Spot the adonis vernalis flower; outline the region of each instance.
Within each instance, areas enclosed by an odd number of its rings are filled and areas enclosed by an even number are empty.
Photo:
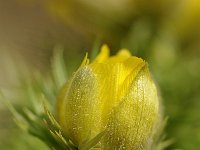
[[[120,50],[115,56],[109,56],[109,50],[107,46],[103,45],[99,54],[91,64],[86,56],[79,68],[61,90],[57,103],[57,119],[64,133],[70,138],[73,143],[79,147],[102,132],[105,132],[99,143],[99,149],[124,149],[128,150],[149,149],[153,141],[153,135],[159,119],[159,103],[156,86],[149,72],[147,63],[142,59],[131,55],[129,51],[125,49]]]

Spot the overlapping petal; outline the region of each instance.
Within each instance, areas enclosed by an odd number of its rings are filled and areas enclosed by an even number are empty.
[[[148,149],[151,145],[152,139],[152,131],[154,127],[155,123],[158,118],[158,99],[155,85],[150,76],[148,71],[147,66],[144,66],[138,74],[134,81],[132,83],[128,93],[122,97],[121,103],[115,108],[113,110],[110,116],[109,115],[109,120],[107,124],[107,132],[103,140],[104,149],[120,149],[118,148],[132,150]]]

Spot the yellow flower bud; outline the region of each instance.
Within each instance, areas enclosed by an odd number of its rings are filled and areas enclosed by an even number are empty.
[[[123,149],[130,150],[147,149],[151,145],[153,130],[158,120],[159,112],[158,108],[159,104],[156,87],[150,75],[146,62],[140,58],[131,55],[128,50],[124,49],[120,50],[118,54],[114,56],[109,56],[109,48],[105,45],[101,48],[101,52],[90,65],[86,56],[80,68],[75,72],[70,80],[62,90],[58,100],[57,110],[58,116],[58,120],[62,128],[74,143],[79,146],[86,141],[91,139],[104,130],[105,134],[100,141],[101,149]]]

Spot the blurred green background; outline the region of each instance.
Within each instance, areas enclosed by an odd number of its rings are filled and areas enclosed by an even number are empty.
[[[110,45],[112,55],[120,48],[128,48],[135,55],[147,60],[152,74],[158,85],[163,102],[165,116],[170,117],[166,129],[167,136],[175,141],[168,149],[200,149],[200,46],[200,1],[198,0],[108,0],[38,0],[0,0],[0,87],[12,97],[14,97],[8,92],[14,89],[20,90],[17,71],[23,69],[22,65],[18,68],[18,64],[24,64],[33,70],[37,70],[43,73],[51,73],[51,68],[50,63],[54,48],[57,46],[63,47],[65,59],[70,74],[76,69],[87,51],[90,53],[92,49],[97,48],[104,43]],[[30,137],[31,140],[25,140],[22,133],[18,131],[7,108],[0,102],[0,148],[7,149],[27,149],[29,146],[36,150],[40,144],[42,150],[46,148],[40,141],[34,138]],[[24,102],[20,101],[13,102],[17,105]]]

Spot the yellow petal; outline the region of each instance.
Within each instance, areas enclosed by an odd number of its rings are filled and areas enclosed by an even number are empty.
[[[118,54],[110,57],[109,58],[109,59],[104,60],[103,64],[104,63],[108,63],[107,64],[111,63],[115,63],[122,62],[131,57],[131,53],[126,49],[122,49],[117,53]]]
[[[97,88],[98,87],[97,82],[95,76],[90,68],[86,65],[78,70],[74,75],[69,84],[69,88],[66,88],[66,91],[64,91],[65,95],[62,95],[63,100],[61,101],[60,105],[62,105],[60,112],[60,120],[59,122],[66,133],[71,139],[75,144],[79,145],[95,136],[96,135],[100,132],[101,120],[101,116],[100,112],[101,110],[100,105],[101,107],[100,102],[98,98],[98,92],[99,92]]]
[[[129,58],[122,62],[114,63],[95,63],[95,62],[89,65],[92,69],[96,76],[97,80],[97,81],[100,85],[99,87],[100,95],[99,97],[103,104],[103,108],[102,115],[104,121],[106,122],[107,120],[108,115],[111,111],[113,107],[115,107],[120,103],[121,99],[122,96],[126,94],[129,89],[132,82],[140,70],[144,65],[144,61],[142,59],[135,57],[129,57]],[[109,62],[111,58],[110,58],[105,62]]]
[[[108,59],[110,54],[110,51],[107,45],[104,44],[101,48],[101,51],[100,52],[95,59],[94,62],[100,63]]]
[[[126,96],[122,97],[121,103],[115,108],[113,110],[110,116],[107,126],[107,132],[102,141],[105,149],[117,149],[121,148],[122,149],[133,150],[144,149],[148,149],[148,146],[151,146],[151,141],[152,131],[156,122],[158,118],[158,100],[157,91],[154,83],[151,78],[147,67],[145,65],[139,73],[133,82],[129,91]]]
[[[121,49],[117,54],[118,56],[122,56],[126,58],[130,57],[131,55],[131,54],[128,49]]]

